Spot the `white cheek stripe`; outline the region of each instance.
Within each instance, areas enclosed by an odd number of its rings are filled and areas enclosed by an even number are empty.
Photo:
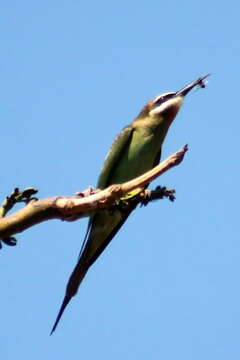
[[[164,111],[173,105],[176,105],[180,107],[183,101],[183,98],[179,96],[178,97],[171,99],[168,100],[159,106],[150,111],[150,116],[153,116],[158,114]]]

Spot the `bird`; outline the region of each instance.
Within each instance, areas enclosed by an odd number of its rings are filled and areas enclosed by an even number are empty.
[[[211,74],[207,74],[198,78],[177,91],[164,93],[155,97],[145,104],[139,114],[130,124],[123,128],[119,134],[115,139],[106,157],[98,179],[97,188],[104,189],[110,185],[123,183],[139,176],[151,169],[159,163],[161,156],[161,151],[163,143],[169,128],[181,107],[185,97],[193,88],[198,87],[204,88],[206,84],[204,80]],[[137,204],[128,206],[125,210],[120,209],[102,210],[96,213],[90,217],[86,234],[77,263],[69,279],[63,301],[52,329],[51,334],[55,331],[65,309],[73,296],[75,296],[81,283],[89,269],[105,249],[121,227],[125,222],[130,214],[135,208]]]

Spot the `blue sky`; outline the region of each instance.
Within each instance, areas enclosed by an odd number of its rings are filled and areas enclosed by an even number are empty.
[[[185,359],[240,359],[240,292],[239,288],[240,260],[238,185],[239,181],[239,64],[240,56],[239,33],[239,5],[237,1],[222,2],[212,1],[193,2],[189,0],[179,2],[143,1],[122,1],[119,5],[113,2],[47,1],[36,2],[24,1],[1,2],[0,38],[1,48],[0,66],[1,80],[0,90],[2,166],[0,196],[2,200],[15,187],[37,186],[41,198],[56,195],[69,195],[95,184],[105,155],[115,135],[136,116],[144,103],[161,92],[174,91],[203,74],[212,72],[207,88],[190,94],[169,132],[163,148],[163,159],[186,143],[190,148],[182,165],[168,172],[152,185],[161,184],[177,189],[177,201],[173,204],[166,200],[157,202],[135,212],[85,278],[78,295],[69,306],[54,336],[49,334],[64,294],[66,283],[76,261],[86,228],[86,220],[70,224],[54,221],[39,225],[17,236],[18,244],[15,248],[4,246],[0,253],[1,265],[0,348],[3,359],[76,359]]]

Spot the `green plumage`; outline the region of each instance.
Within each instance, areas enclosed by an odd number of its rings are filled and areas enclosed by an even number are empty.
[[[103,189],[112,184],[118,183],[122,183],[137,177],[152,168],[159,162],[161,153],[161,148],[169,127],[176,115],[182,104],[184,96],[195,86],[203,82],[204,76],[175,93],[168,93],[160,95],[148,102],[135,120],[129,125],[125,127],[115,139],[109,151],[105,160],[99,176],[97,187]],[[124,212],[119,210],[110,211],[106,210],[98,212],[90,218],[87,232],[83,247],[80,254],[79,259],[71,275],[67,285],[66,294],[52,331],[54,331],[61,317],[64,310],[71,299],[77,292],[78,288],[89,268],[96,260],[112,239],[131,213],[135,206]]]

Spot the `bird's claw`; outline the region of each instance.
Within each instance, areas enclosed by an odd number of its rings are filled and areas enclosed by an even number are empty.
[[[85,190],[84,191],[75,193],[75,195],[81,197],[81,198],[89,196],[94,194],[98,191],[95,188],[90,186],[90,187]]]

